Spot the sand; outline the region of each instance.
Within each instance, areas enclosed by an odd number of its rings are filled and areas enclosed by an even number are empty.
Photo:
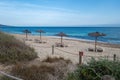
[[[30,39],[30,42],[29,40],[27,41],[23,40],[25,39],[25,35],[21,34],[10,34],[14,36],[18,39],[22,41],[27,45],[28,45],[33,48],[34,48],[37,53],[38,53],[39,59],[40,60],[42,60],[49,56],[54,57],[54,56],[59,57],[65,57],[63,58],[71,60],[74,63],[76,64],[79,63],[79,51],[83,52],[82,61],[82,63],[86,63],[86,62],[90,61],[90,60],[92,57],[96,59],[102,58],[106,59],[113,60],[113,55],[115,54],[117,55],[117,59],[120,59],[120,45],[115,45],[104,43],[100,43],[96,46],[102,48],[103,50],[103,52],[92,52],[88,51],[88,48],[94,48],[94,42],[88,41],[89,40],[80,41],[82,40],[68,39],[63,39],[64,44],[68,46],[69,47],[54,47],[54,54],[52,54],[52,45],[55,45],[56,43],[60,43],[60,39],[59,37],[47,36],[42,36],[42,41],[47,42],[45,43],[37,43],[36,44],[35,39],[38,39],[39,41],[39,36],[35,36],[31,35],[28,36],[28,39]]]

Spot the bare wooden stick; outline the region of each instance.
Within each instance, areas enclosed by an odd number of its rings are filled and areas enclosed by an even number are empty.
[[[79,52],[79,64],[82,64],[82,60],[83,52]]]
[[[52,45],[52,56],[54,53],[54,45]]]
[[[24,80],[17,77],[13,76],[12,76],[4,72],[0,71],[0,74],[4,75],[10,78],[17,80]]]

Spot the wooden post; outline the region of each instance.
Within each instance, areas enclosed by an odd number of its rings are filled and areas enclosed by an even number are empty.
[[[116,54],[113,55],[113,60],[116,61]]]
[[[52,56],[54,53],[54,45],[52,45]]]
[[[107,57],[107,61],[109,59],[108,55]]]
[[[79,64],[82,64],[82,60],[83,52],[79,52]]]

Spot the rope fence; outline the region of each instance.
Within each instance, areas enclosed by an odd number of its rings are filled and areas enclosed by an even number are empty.
[[[14,80],[23,80],[23,79],[10,75],[4,72],[0,71],[0,75],[1,74]]]
[[[46,48],[52,48],[51,49],[50,53],[51,51],[53,56],[53,54],[59,54],[57,53],[59,52],[55,53],[56,49],[57,50],[61,52],[61,53],[65,53],[71,55],[73,55],[80,58],[79,50],[77,54],[77,51],[76,53],[68,51],[69,50],[64,50],[58,47],[55,47],[53,44],[52,47],[50,46],[43,46],[35,45],[31,45],[32,48],[33,46],[41,48],[41,49]],[[115,60],[120,60],[120,57],[119,57],[114,54],[115,55],[109,55],[103,56],[105,55],[101,56],[102,55],[98,56],[92,55],[94,56],[90,55],[92,56],[88,55],[80,55],[83,57],[80,57],[84,59],[81,59],[85,61],[83,62],[88,61],[89,61],[88,58],[91,59],[91,58],[98,59],[103,59],[112,60],[117,61]],[[68,46],[71,48],[78,48],[82,46],[80,46]],[[49,53],[49,52],[48,51],[48,53]],[[83,53],[84,53],[84,52],[83,51]],[[80,59],[79,58],[79,60],[80,60]]]
[[[69,51],[63,50],[59,48],[52,46],[52,54],[54,54],[54,51],[57,50],[62,51],[60,52],[66,53],[71,55],[75,55],[77,58],[79,55],[79,64],[81,60],[82,61],[83,60],[83,62],[86,62],[91,61],[89,60],[93,58],[99,60],[97,59],[102,59],[111,60],[115,61],[120,59],[116,54],[110,55],[100,56],[96,56],[84,55],[84,53],[83,52],[79,52],[77,53],[79,54],[75,53]],[[81,57],[82,59],[80,59]],[[81,53],[81,54],[80,55],[80,53]]]
[[[47,47],[43,46],[33,45],[30,46],[33,46],[41,48],[51,48],[51,46],[45,46]]]
[[[77,55],[79,54],[69,52],[64,50],[58,49],[60,48],[54,48],[56,49],[63,52],[67,53],[68,54]]]

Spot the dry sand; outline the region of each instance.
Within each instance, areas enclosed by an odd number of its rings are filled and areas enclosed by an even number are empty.
[[[64,39],[63,42],[67,45],[69,46],[67,47],[55,47],[54,49],[54,53],[52,56],[52,45],[55,45],[55,43],[59,43],[60,42],[60,38],[56,37],[49,36],[43,37],[42,36],[42,41],[44,41],[47,43],[37,43],[36,44],[35,39],[38,39],[39,41],[39,36],[35,36],[29,35],[28,38],[32,40],[30,41],[24,41],[25,37],[25,35],[19,34],[11,34],[14,36],[18,39],[24,42],[28,45],[34,48],[37,53],[38,53],[39,59],[39,60],[43,60],[44,59],[48,56],[55,57],[53,56],[60,57],[64,57],[65,59],[69,59],[74,63],[78,63],[79,61],[79,51],[82,51],[84,53],[83,56],[83,63],[84,63],[88,62],[91,58],[92,57],[97,59],[101,58],[105,58],[108,59],[113,60],[113,55],[115,54],[117,55],[117,59],[120,59],[120,45],[112,45],[104,43],[100,43],[96,46],[102,48],[103,50],[103,52],[92,52],[88,51],[88,48],[94,48],[94,43],[89,41],[72,40],[68,39]]]

